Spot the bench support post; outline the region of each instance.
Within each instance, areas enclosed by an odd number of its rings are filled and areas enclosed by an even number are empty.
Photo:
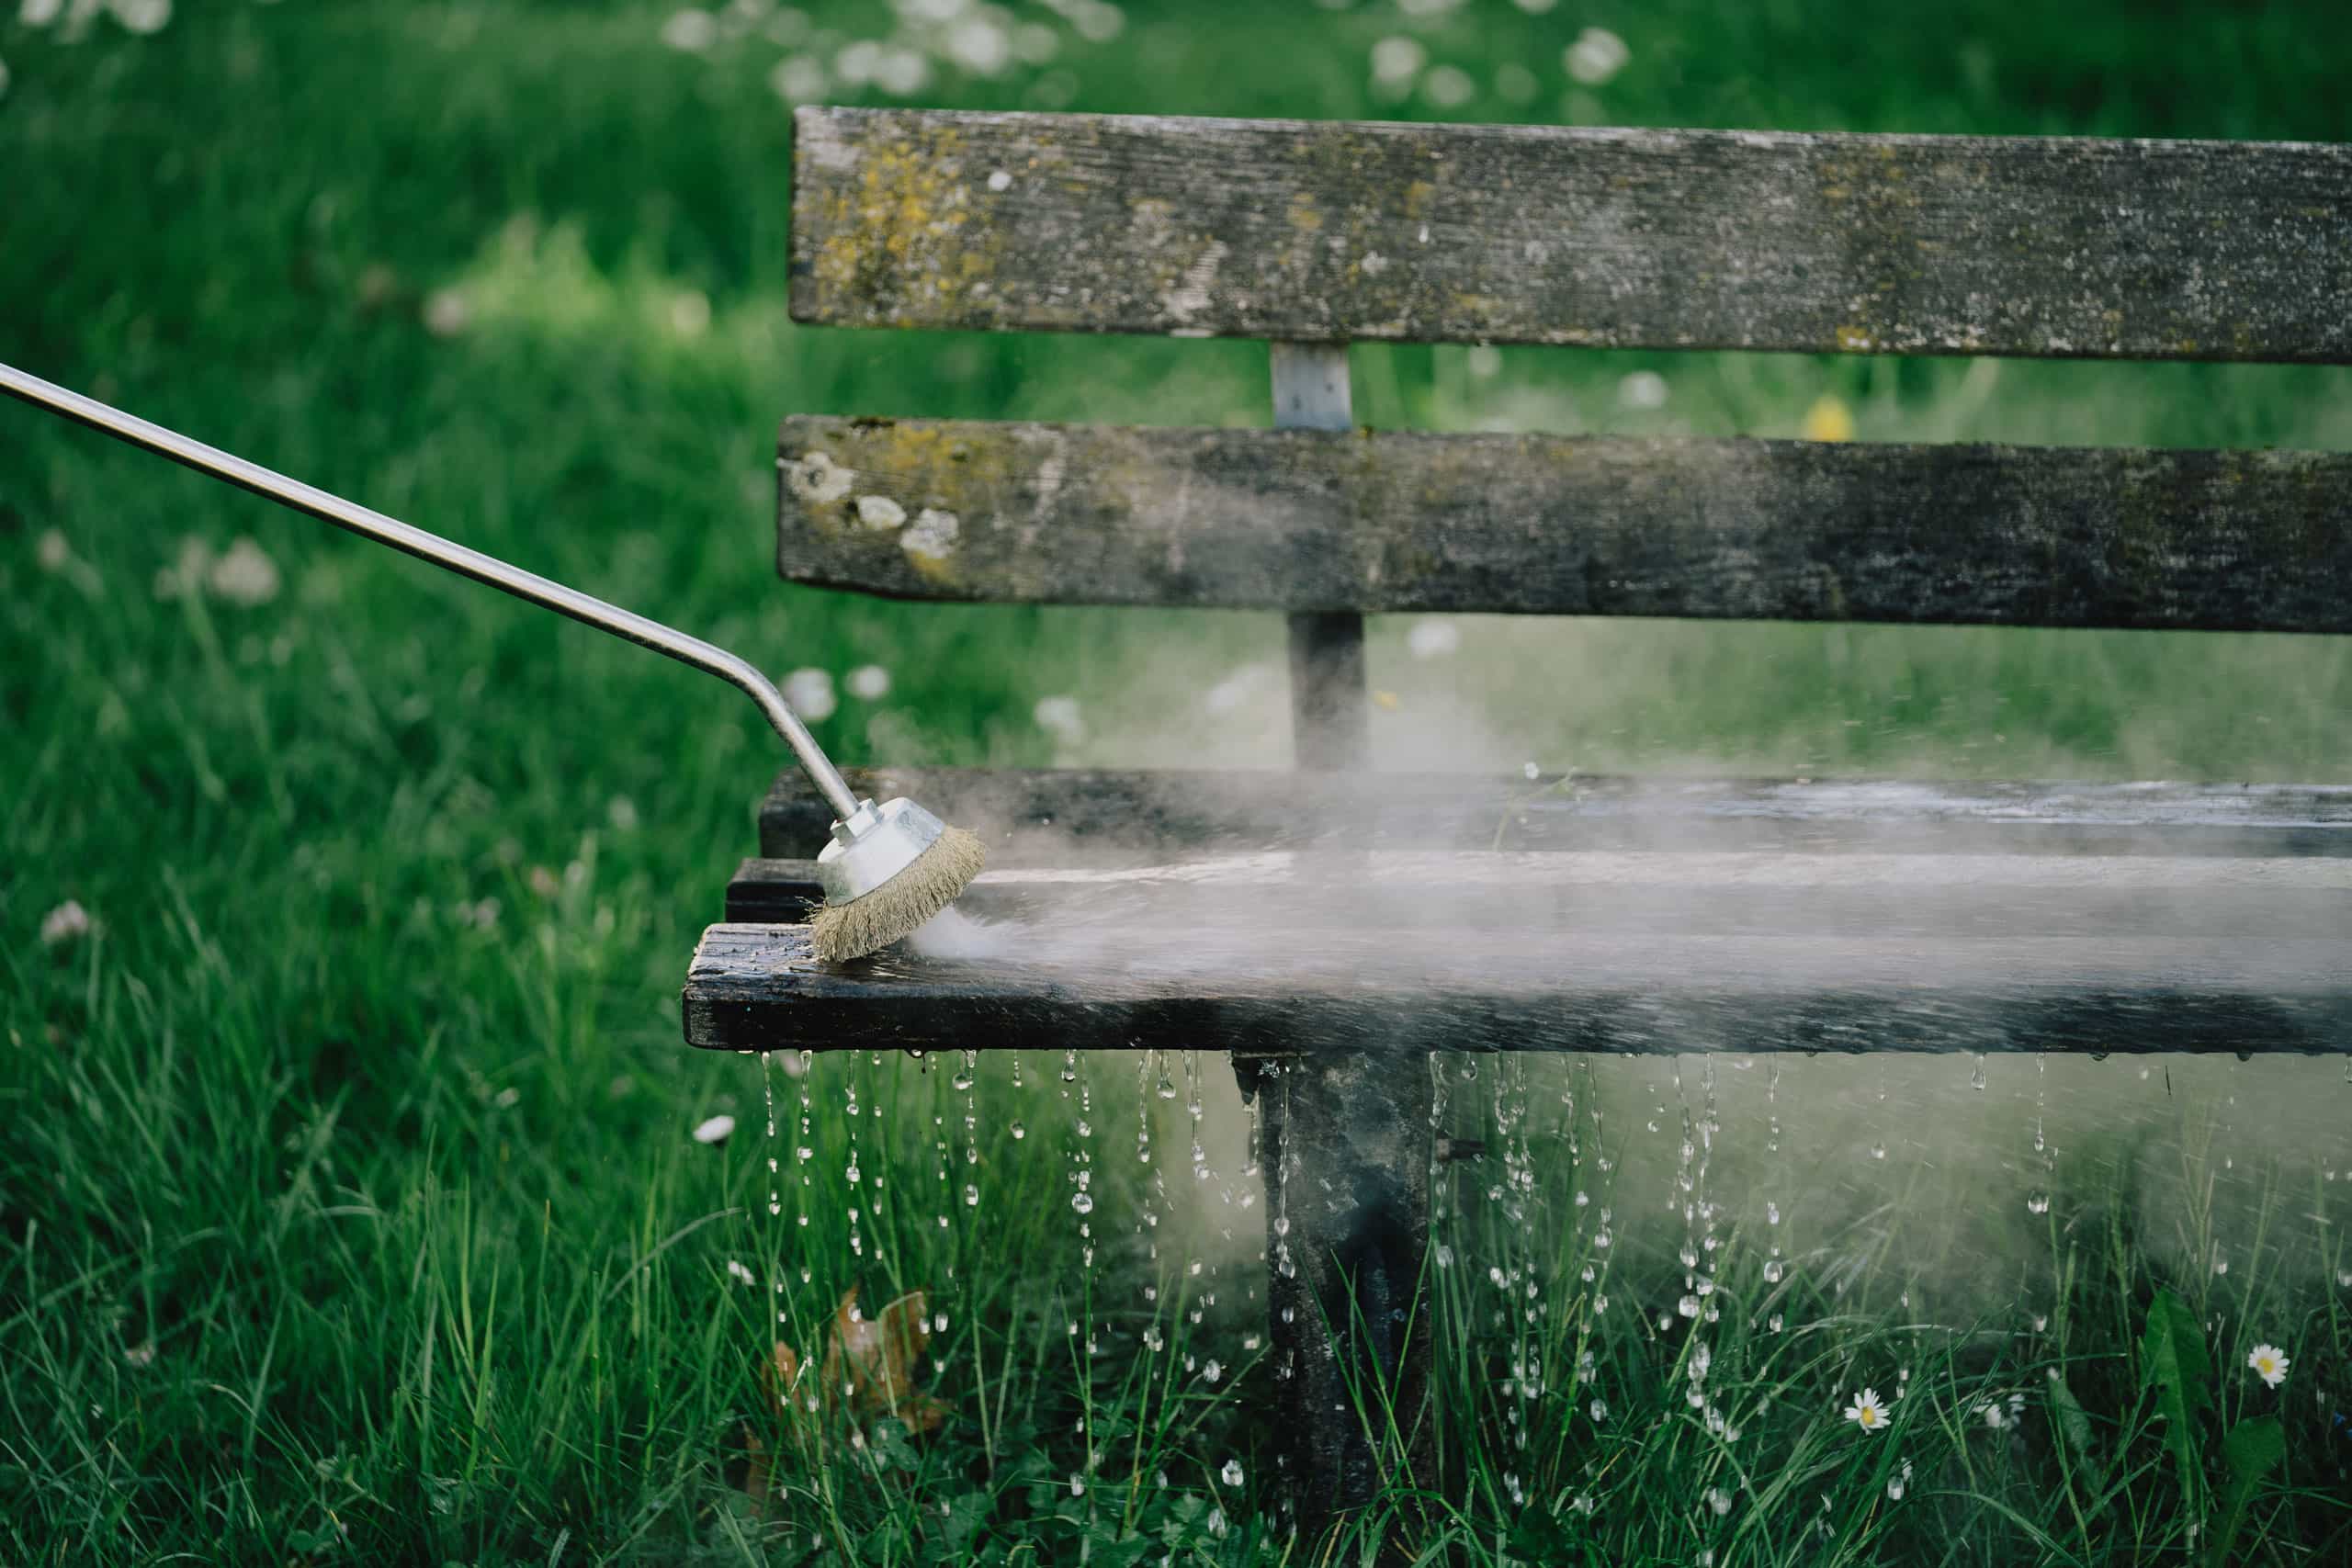
[[[1314,1540],[1340,1513],[1369,1503],[1387,1472],[1428,1487],[1435,1479],[1425,1389],[1430,1359],[1430,1310],[1419,1296],[1428,1230],[1430,1133],[1420,1058],[1318,1054],[1312,1056],[1237,1058],[1236,1076],[1259,1106],[1267,1195],[1270,1334],[1281,1417],[1276,1452],[1295,1523],[1303,1540]],[[1368,705],[1362,615],[1352,612],[1306,612],[1288,616],[1295,761],[1301,770],[1356,773],[1369,766]],[[1272,350],[1275,426],[1343,432],[1353,424],[1346,344],[1274,344]]]
[[[1295,613],[1288,617],[1295,763],[1301,769],[1351,772],[1366,765],[1368,737],[1363,616],[1354,611]],[[1272,395],[1275,428],[1345,431],[1352,427],[1352,414],[1346,344],[1272,344]]]
[[[1430,1132],[1425,1056],[1380,1057],[1352,1053],[1235,1059],[1237,1078],[1260,1112],[1260,1163],[1266,1179],[1268,1304],[1278,1425],[1275,1457],[1299,1539],[1311,1542],[1341,1514],[1370,1503],[1385,1478],[1430,1490],[1436,1482],[1428,1390],[1433,1303],[1420,1293],[1428,1234]]]

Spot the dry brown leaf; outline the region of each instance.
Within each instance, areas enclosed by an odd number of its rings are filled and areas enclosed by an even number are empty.
[[[880,1417],[898,1418],[916,1436],[932,1436],[944,1425],[951,1406],[914,1386],[913,1369],[929,1344],[930,1324],[926,1292],[918,1290],[900,1296],[871,1318],[857,1310],[857,1290],[853,1286],[837,1307],[820,1370],[812,1368],[790,1345],[776,1341],[761,1377],[772,1406],[797,1452],[808,1455],[819,1440],[819,1409],[811,1409],[810,1393],[817,1393],[822,1416],[828,1419],[845,1409],[854,1426]],[[755,1505],[765,1506],[775,1494],[767,1448],[756,1434],[745,1434],[748,1466],[743,1488]]]
[[[918,1436],[934,1433],[944,1421],[948,1407],[916,1388],[912,1370],[929,1344],[930,1324],[926,1292],[919,1291],[905,1293],[870,1318],[858,1311],[854,1288],[843,1296],[836,1312],[822,1377],[828,1401],[845,1394],[852,1419],[859,1421],[883,1416],[898,1418]]]

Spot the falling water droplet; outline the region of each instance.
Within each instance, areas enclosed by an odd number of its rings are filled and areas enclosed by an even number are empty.
[[[2038,1215],[2047,1213],[2051,1206],[2051,1199],[2047,1192],[2037,1189],[2029,1193],[2026,1205],[2030,1213]]]
[[[1225,1463],[1220,1472],[1220,1478],[1224,1484],[1229,1486],[1239,1486],[1244,1481],[1244,1470],[1238,1458],[1229,1458]]]
[[[1025,1139],[1027,1130],[1024,1123],[1016,1118],[1010,1125],[1010,1132],[1012,1138],[1017,1141]]]
[[[1087,1214],[1092,1212],[1094,1205],[1093,1198],[1086,1191],[1082,1190],[1072,1196],[1070,1206],[1080,1214]]]

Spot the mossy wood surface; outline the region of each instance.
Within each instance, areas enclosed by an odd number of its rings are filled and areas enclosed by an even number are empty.
[[[1582,129],[808,107],[795,116],[792,312],[798,321],[848,325],[1638,347],[2341,363],[2352,358],[2352,145],[2275,142]]]
[[[1288,611],[1473,612],[2127,628],[2352,632],[2352,455],[2304,451],[2171,450],[1069,425],[793,417],[780,431],[779,570],[789,580],[913,599],[1263,608]]]

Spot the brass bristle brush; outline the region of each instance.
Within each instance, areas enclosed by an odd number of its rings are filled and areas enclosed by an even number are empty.
[[[871,953],[912,933],[950,904],[978,873],[985,856],[980,840],[902,796],[882,804],[858,799],[775,684],[743,659],[699,639],[7,367],[0,364],[0,390],[193,468],[718,676],[752,696],[836,814],[830,841],[818,857],[825,901],[813,919],[813,946],[819,959],[833,963]]]

